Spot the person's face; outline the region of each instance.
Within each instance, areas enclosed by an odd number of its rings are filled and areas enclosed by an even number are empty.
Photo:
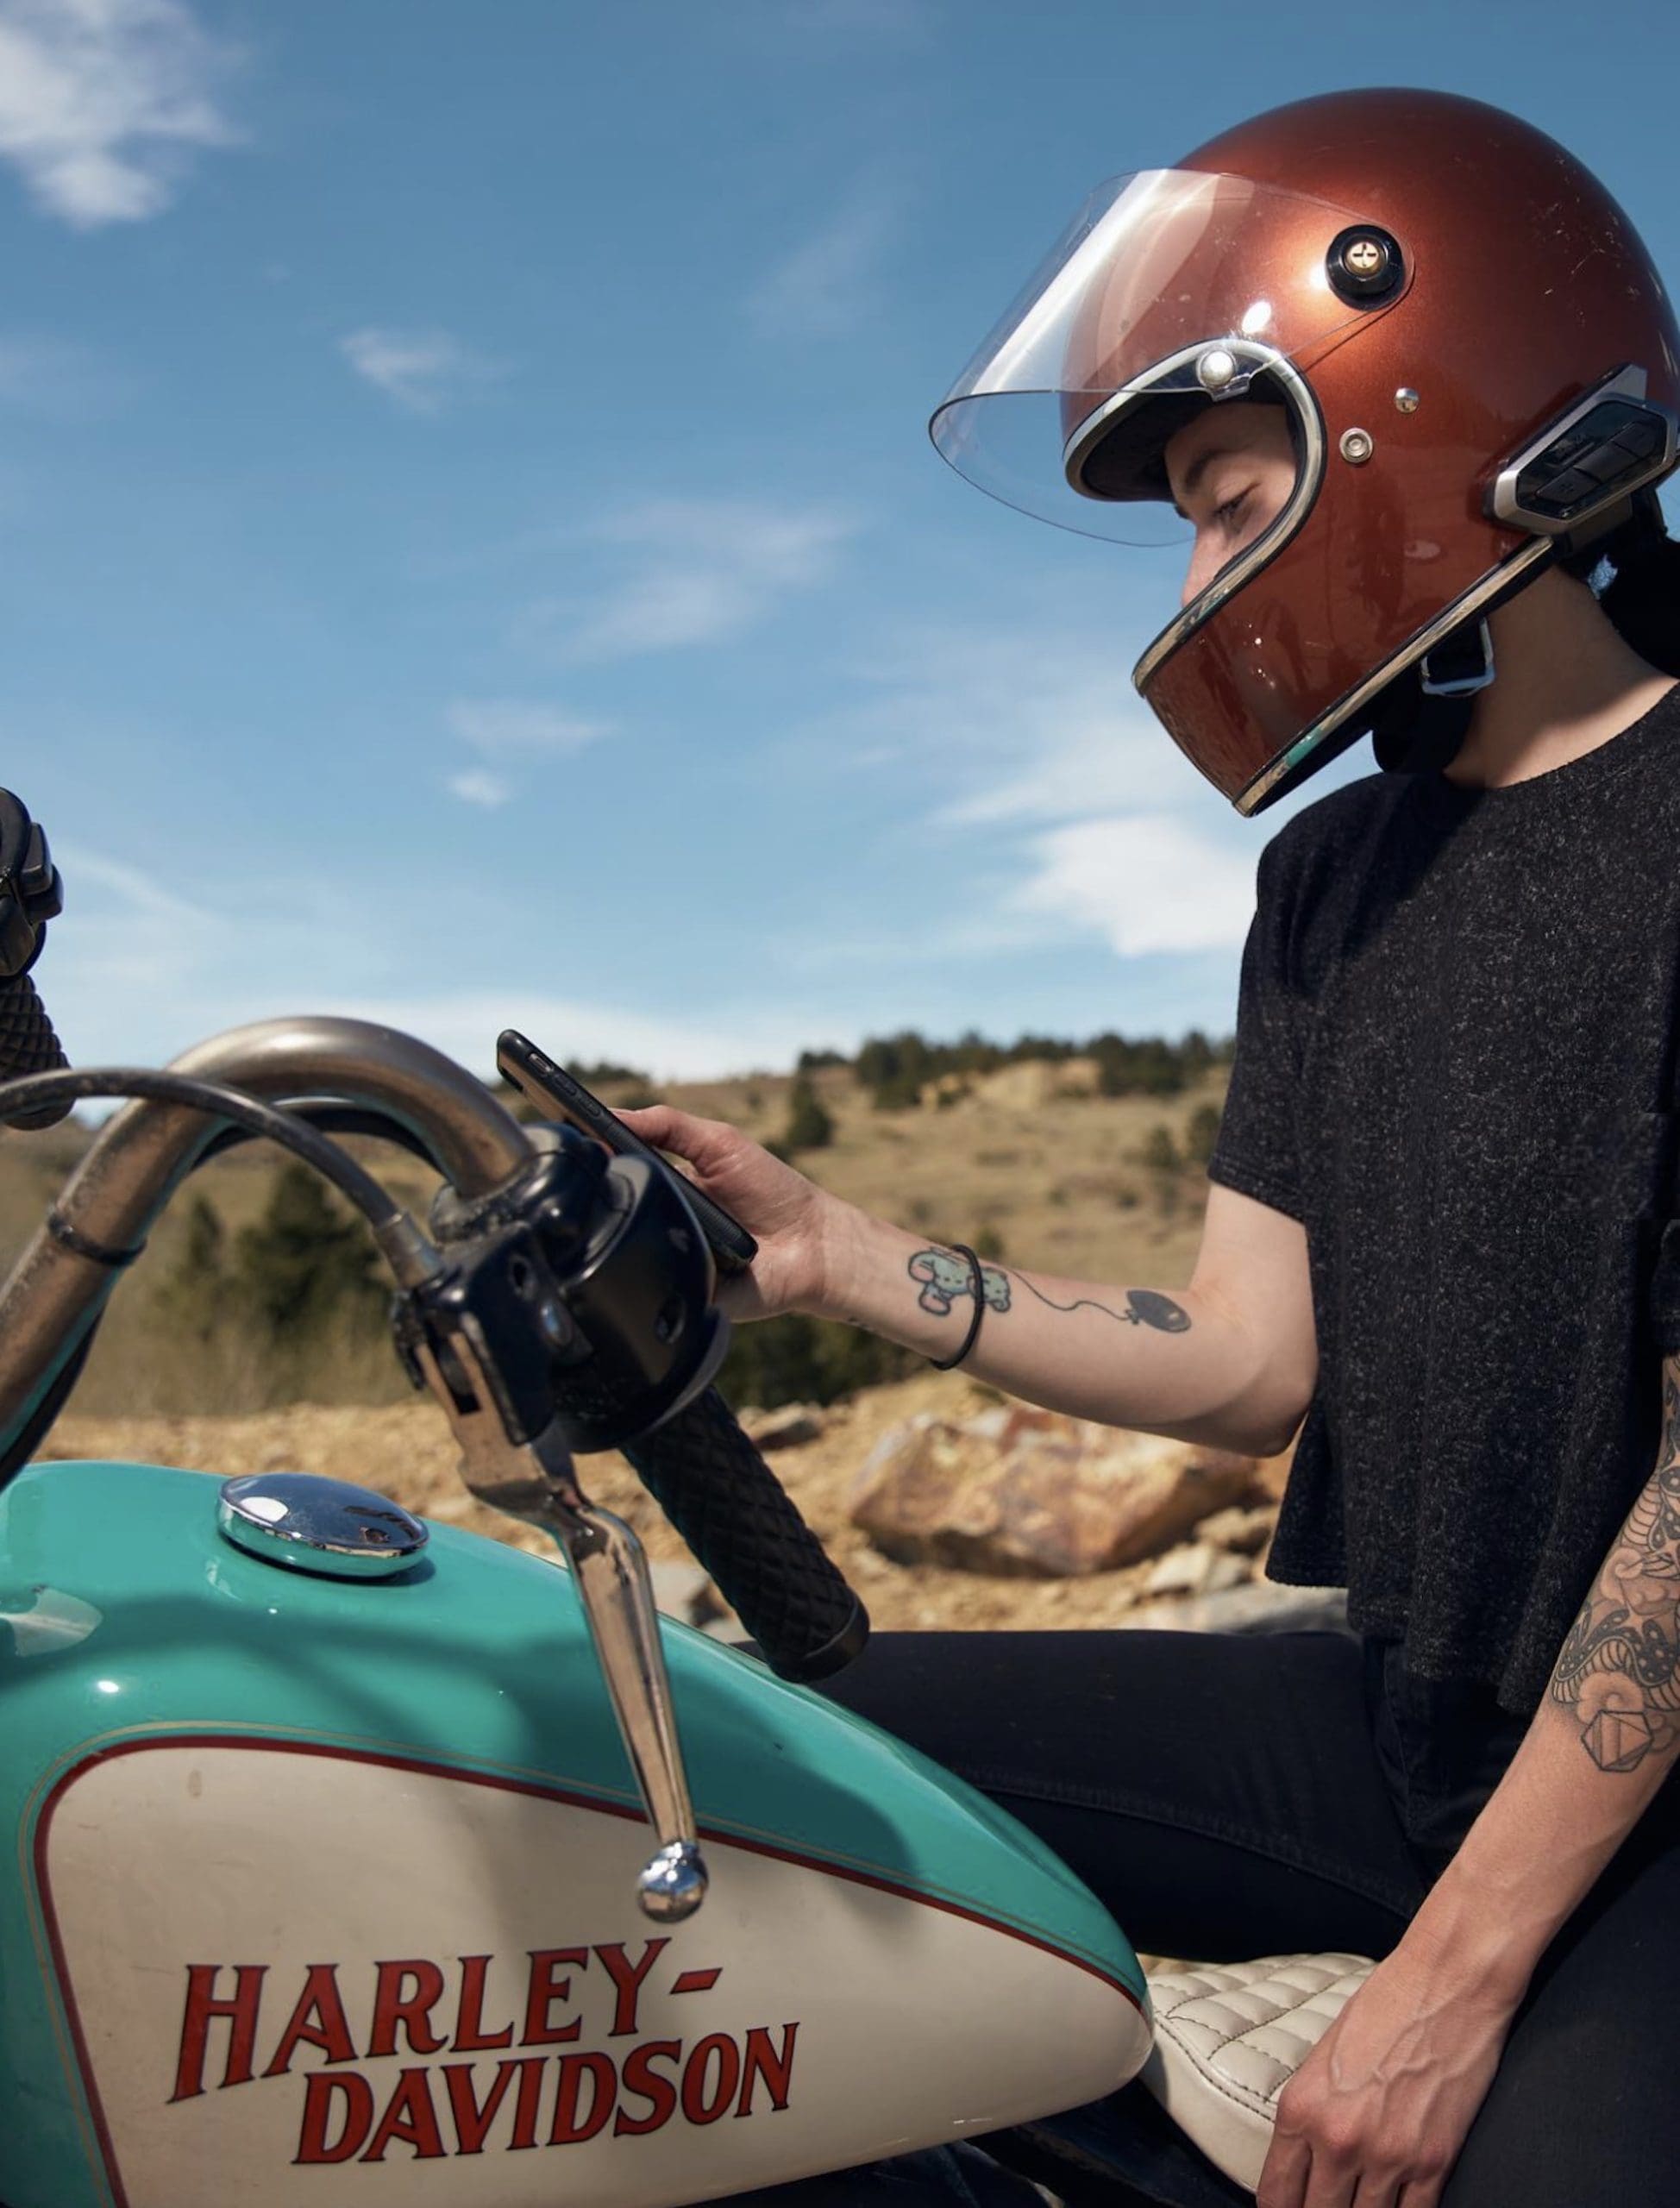
[[[1163,455],[1175,508],[1195,529],[1194,544],[1181,596],[1181,605],[1189,604],[1232,558],[1262,533],[1284,506],[1294,487],[1297,464],[1283,406],[1234,399],[1205,408],[1169,441]]]

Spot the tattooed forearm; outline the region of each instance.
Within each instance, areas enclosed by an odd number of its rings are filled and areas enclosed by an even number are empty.
[[[1551,1701],[1571,1711],[1589,1756],[1605,1772],[1631,1772],[1652,1753],[1671,1754],[1680,1744],[1680,1363],[1671,1359],[1664,1365],[1664,1432],[1656,1470],[1629,1514],[1560,1653],[1550,1689]]]
[[[1097,1309],[1125,1324],[1147,1326],[1169,1333],[1189,1331],[1192,1323],[1188,1313],[1171,1298],[1154,1290],[1131,1289],[1125,1291],[1127,1308],[1120,1313],[1091,1299],[1079,1299],[1070,1304],[1062,1305],[1045,1296],[1023,1276],[1023,1283],[1038,1300],[1055,1310],[1070,1311],[1087,1308]]]
[[[1094,1299],[1081,1298],[1064,1305],[1044,1295],[1023,1275],[1020,1283],[1038,1302],[1063,1313],[1091,1308],[1123,1324],[1147,1326],[1166,1333],[1187,1332],[1192,1324],[1188,1313],[1171,1298],[1155,1291],[1137,1289],[1125,1290],[1126,1308],[1118,1311]],[[956,1302],[971,1297],[973,1291],[970,1267],[962,1260],[931,1246],[918,1252],[907,1262],[909,1275],[922,1285],[918,1302],[922,1308],[944,1317]],[[1011,1308],[1010,1276],[1000,1268],[982,1266],[983,1292],[987,1307],[1001,1312]]]
[[[943,1251],[928,1247],[916,1253],[908,1262],[909,1276],[922,1284],[918,1301],[922,1308],[940,1316],[948,1315],[956,1302],[971,1298],[973,1291],[971,1269],[967,1262]],[[987,1308],[1005,1312],[1012,1307],[1008,1276],[998,1268],[981,1266],[983,1295]]]

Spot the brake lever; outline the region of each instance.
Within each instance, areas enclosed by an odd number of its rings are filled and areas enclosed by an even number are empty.
[[[637,1899],[643,1914],[661,1923],[680,1923],[701,1906],[709,1877],[699,1844],[645,1552],[631,1528],[615,1515],[588,1502],[577,1484],[571,1455],[554,1419],[530,1439],[514,1440],[503,1407],[510,1393],[472,1310],[447,1311],[434,1303],[409,1333],[404,1352],[444,1411],[461,1448],[464,1483],[479,1499],[549,1535],[568,1559],[617,1721],[648,1818],[661,1844],[636,1876]]]

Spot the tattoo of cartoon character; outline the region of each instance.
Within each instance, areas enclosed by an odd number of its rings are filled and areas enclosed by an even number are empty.
[[[1022,1276],[1022,1285],[1038,1301],[1052,1309],[1069,1313],[1081,1308],[1095,1309],[1123,1324],[1149,1327],[1165,1333],[1183,1333],[1191,1327],[1191,1317],[1176,1301],[1156,1291],[1134,1289],[1126,1290],[1126,1308],[1118,1312],[1092,1299],[1081,1298],[1069,1304],[1056,1303]],[[921,1308],[941,1316],[948,1315],[955,1302],[972,1295],[971,1270],[966,1262],[938,1249],[928,1248],[917,1252],[907,1263],[911,1276],[923,1284],[918,1300]],[[981,1267],[985,1300],[987,1307],[1002,1312],[1011,1308],[1010,1277],[1001,1268]]]
[[[1634,1504],[1560,1651],[1549,1690],[1551,1701],[1574,1714],[1587,1754],[1606,1772],[1632,1772],[1654,1750],[1664,1753],[1680,1744],[1680,1359],[1669,1358],[1664,1367],[1664,1430],[1657,1469]]]
[[[942,1317],[949,1314],[955,1302],[972,1296],[971,1269],[966,1261],[940,1250],[927,1248],[909,1259],[908,1269],[911,1276],[923,1284],[918,1301],[922,1308]],[[988,1308],[1005,1312],[1012,1307],[1008,1276],[999,1269],[981,1266],[984,1300]]]

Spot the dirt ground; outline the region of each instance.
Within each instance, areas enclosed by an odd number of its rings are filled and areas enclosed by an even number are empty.
[[[1150,1563],[1070,1581],[995,1578],[943,1568],[900,1565],[880,1555],[849,1522],[847,1499],[856,1471],[881,1433],[918,1411],[960,1418],[998,1402],[997,1394],[959,1376],[928,1374],[867,1392],[827,1410],[818,1439],[773,1454],[772,1466],[881,1628],[1087,1628],[1107,1624],[1134,1607]],[[373,1488],[421,1515],[548,1553],[543,1537],[476,1502],[460,1481],[453,1442],[439,1411],[420,1402],[384,1408],[325,1408],[306,1405],[237,1416],[63,1417],[41,1453],[46,1457],[152,1462],[230,1477],[259,1471],[299,1470],[343,1478]],[[654,1559],[686,1559],[686,1551],[623,1458],[613,1453],[579,1460],[584,1491],[631,1522]]]

